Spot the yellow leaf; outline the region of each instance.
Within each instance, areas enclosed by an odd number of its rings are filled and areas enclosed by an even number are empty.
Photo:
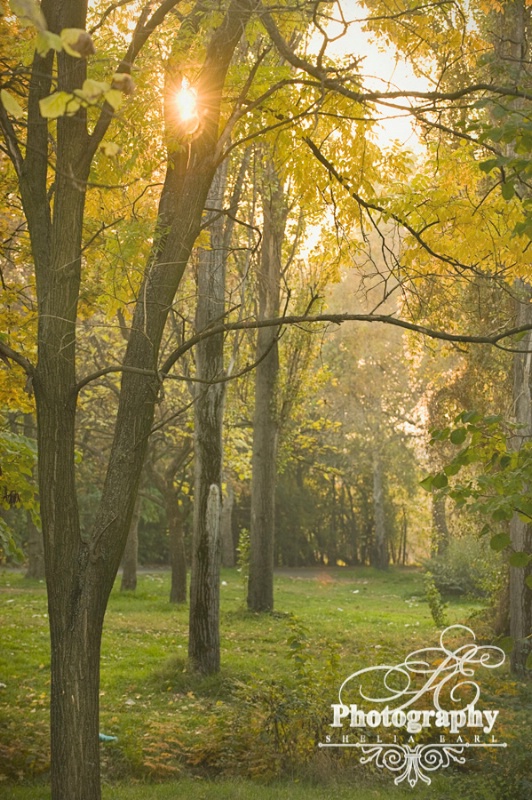
[[[39,32],[36,38],[35,46],[38,53],[43,57],[52,49],[57,52],[59,52],[63,49],[63,45],[61,39],[58,35],[46,30]]]
[[[77,58],[86,57],[93,54],[95,51],[91,36],[85,30],[74,28],[66,28],[61,31],[60,36],[65,52],[72,56]]]
[[[22,116],[24,112],[22,108],[14,97],[5,90],[3,88],[0,92],[0,99],[6,111],[12,116],[18,119]]]
[[[76,95],[90,104],[96,103],[104,93],[108,91],[110,87],[108,83],[98,81],[91,79],[86,79],[84,82],[81,90],[76,91]]]
[[[123,100],[122,93],[115,89],[111,89],[105,93],[105,99],[112,107],[116,111],[121,107]]]
[[[43,117],[50,119],[54,119],[63,116],[70,116],[76,113],[79,109],[81,105],[81,101],[73,95],[67,92],[59,91],[39,101],[40,112]]]
[[[119,145],[113,142],[103,142],[101,145],[101,149],[107,157],[112,157],[116,156],[122,151]]]

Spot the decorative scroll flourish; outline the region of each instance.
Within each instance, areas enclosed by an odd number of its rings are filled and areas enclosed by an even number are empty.
[[[466,761],[462,754],[465,746],[428,744],[415,746],[394,744],[386,746],[378,745],[361,746],[365,755],[359,760],[364,764],[373,761],[377,767],[387,769],[394,773],[399,773],[393,781],[397,785],[406,780],[410,786],[414,787],[419,779],[430,785],[432,780],[424,772],[432,772],[449,766],[452,761],[462,764]]]
[[[436,710],[443,711],[441,703],[446,691],[449,702],[460,705],[474,706],[480,695],[480,688],[473,679],[477,667],[494,669],[502,665],[505,659],[504,651],[500,648],[492,645],[477,645],[474,631],[462,625],[451,625],[440,634],[440,647],[420,649],[412,652],[398,665],[379,665],[359,670],[351,674],[341,685],[338,696],[340,704],[343,704],[342,694],[350,682],[357,678],[368,676],[373,677],[380,673],[385,694],[381,696],[373,696],[365,692],[361,682],[359,686],[360,697],[372,703],[400,704],[393,706],[396,711],[404,710],[418,701],[424,695],[432,693],[432,705]],[[453,634],[466,632],[471,637],[471,641],[452,648],[448,641]]]
[[[464,750],[471,748],[506,748],[506,742],[496,742],[493,734],[490,741],[480,742],[480,733],[490,734],[500,711],[493,709],[477,709],[475,705],[480,696],[480,687],[474,679],[478,668],[496,669],[505,662],[505,653],[500,647],[476,644],[474,631],[462,625],[454,625],[446,628],[440,635],[439,646],[412,651],[400,664],[372,666],[353,673],[342,683],[338,694],[339,704],[332,704],[333,720],[330,727],[337,729],[364,729],[362,741],[350,743],[349,736],[342,735],[341,741],[332,742],[330,735],[319,747],[357,748],[362,752],[361,764],[372,763],[393,773],[396,786],[406,781],[413,788],[419,780],[431,785],[430,773],[448,767],[453,763],[464,764]],[[411,735],[407,744],[394,734],[392,742],[382,741],[376,731],[383,728],[407,731]],[[463,739],[461,734],[453,743],[446,736],[471,730],[475,730],[474,742]],[[433,728],[440,731],[439,741],[427,742],[426,738]],[[416,743],[414,735],[425,731],[424,741]],[[347,693],[356,697],[361,704],[347,702]],[[428,696],[431,702],[420,708],[420,699]],[[381,710],[365,708],[374,704],[385,706]],[[366,740],[374,731],[377,739],[375,743]],[[458,644],[457,634],[463,642],[467,636],[466,644]]]

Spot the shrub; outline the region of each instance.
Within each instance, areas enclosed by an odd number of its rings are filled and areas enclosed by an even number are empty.
[[[500,588],[502,577],[502,568],[500,556],[493,551],[486,540],[478,539],[473,536],[466,536],[458,538],[451,539],[444,554],[433,557],[425,563],[425,568],[432,574],[434,585],[443,596],[466,595],[474,597],[487,597],[492,595]]]

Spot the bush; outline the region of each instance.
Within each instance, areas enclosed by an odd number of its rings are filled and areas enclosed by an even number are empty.
[[[478,539],[473,536],[466,536],[451,540],[444,554],[436,556],[425,562],[425,569],[432,574],[434,585],[443,596],[466,595],[474,597],[488,597],[494,594],[500,587],[502,579],[502,569],[501,558],[489,546],[489,542],[483,539]]]

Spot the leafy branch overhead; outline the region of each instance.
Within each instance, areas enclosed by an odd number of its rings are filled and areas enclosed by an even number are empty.
[[[447,442],[456,448],[461,448],[441,470],[428,476],[421,481],[421,486],[428,491],[435,491],[451,498],[457,507],[488,517],[491,521],[482,528],[481,535],[490,535],[490,545],[494,551],[509,551],[508,563],[514,567],[527,567],[532,560],[532,555],[527,552],[512,550],[509,532],[500,529],[500,524],[508,523],[516,513],[527,524],[532,523],[532,498],[530,494],[532,483],[532,442],[522,441],[519,426],[504,421],[501,415],[483,416],[474,410],[460,413],[454,420],[454,425],[432,431],[430,445],[435,447]],[[532,575],[525,580],[532,589]],[[519,440],[519,446],[516,450],[511,443]]]

